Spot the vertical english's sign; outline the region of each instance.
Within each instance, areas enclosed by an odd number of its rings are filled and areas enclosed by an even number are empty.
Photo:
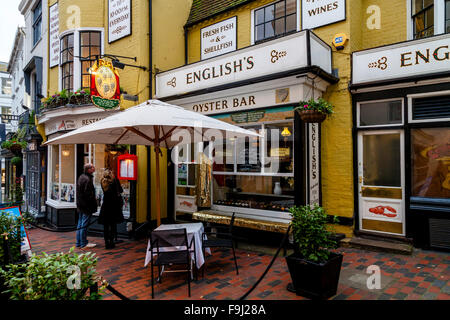
[[[58,65],[59,63],[60,44],[59,35],[59,18],[58,3],[56,3],[49,8],[49,39],[50,37],[49,46],[49,64],[50,68]]]
[[[207,27],[201,29],[201,60],[213,57],[236,50],[236,42],[237,18],[233,16],[232,18],[225,20]]]
[[[108,0],[108,39],[109,43],[113,42],[129,35],[131,35],[131,0]]]
[[[345,20],[346,18],[346,0],[302,0],[302,29],[311,29]]]

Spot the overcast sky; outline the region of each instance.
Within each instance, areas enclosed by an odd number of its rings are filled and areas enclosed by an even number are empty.
[[[24,18],[20,13],[18,9],[21,0],[9,0],[5,1],[2,1],[0,12],[0,61],[8,62],[11,52],[13,44],[16,31],[18,26],[24,26]]]

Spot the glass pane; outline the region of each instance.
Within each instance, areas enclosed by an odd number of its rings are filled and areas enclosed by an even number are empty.
[[[286,18],[286,32],[295,31],[297,27],[296,15],[294,14],[295,15],[291,15],[287,17]]]
[[[434,4],[434,0],[425,0],[423,1],[424,3],[423,8],[427,8],[429,6]]]
[[[269,38],[274,36],[274,21],[270,21],[272,22],[265,23],[265,38]]]
[[[394,134],[363,135],[363,183],[367,186],[376,186],[401,187],[400,139],[400,135],[396,133]]]
[[[288,15],[296,13],[296,0],[286,0],[286,15]]]
[[[270,5],[270,6],[265,7],[265,20],[266,22],[274,19],[274,5]]]
[[[293,159],[294,154],[293,133],[293,125],[292,121],[287,123],[271,124],[265,126],[266,130],[265,134],[266,146],[265,169],[263,170],[267,173],[293,173],[294,162]]]
[[[94,58],[95,55],[100,55],[100,47],[94,46],[92,47],[91,48],[91,53],[90,51],[91,57],[92,58]]]
[[[197,185],[196,184],[196,165],[194,164],[188,164],[188,185],[193,186]]]
[[[431,8],[426,11],[426,28],[428,28],[434,25],[434,8]]]
[[[450,20],[447,20],[446,23],[445,27],[445,31],[446,33],[450,33]]]
[[[71,35],[68,35],[68,47],[73,48],[74,44],[74,38],[73,34],[69,34]]]
[[[90,52],[89,47],[81,47],[81,57],[85,58],[89,58]]]
[[[224,172],[234,172],[234,155],[235,141],[230,141],[229,139],[228,143],[222,142],[215,142],[213,152],[213,171]]]
[[[73,61],[74,57],[73,52],[73,48],[69,48],[67,51],[67,61]]]
[[[90,76],[88,75],[83,75],[82,80],[82,88],[90,88]]]
[[[258,24],[264,23],[264,8],[260,9],[255,11],[255,22],[256,26]]]
[[[285,33],[285,20],[286,19],[283,18],[275,20],[275,33],[276,35],[280,35]]]
[[[74,202],[75,200],[75,149],[74,145],[61,145],[61,188],[60,197],[61,201],[70,202]]]
[[[81,46],[89,46],[90,42],[89,41],[89,32],[83,32],[80,34],[81,42]]]
[[[236,152],[237,172],[261,172],[260,151],[260,141],[259,137],[248,137],[244,138],[237,138]],[[244,128],[250,130],[253,129],[259,131],[261,128],[261,126],[255,126],[251,127],[246,127]]]
[[[411,136],[412,170],[412,196],[450,199],[450,128],[438,128],[416,129],[411,129]]]
[[[450,19],[450,1],[448,0],[447,0],[445,4],[446,14],[446,16],[445,16],[447,20]]]
[[[412,12],[414,13],[412,14],[415,14],[421,10],[423,9],[423,0],[413,0],[412,2],[413,8]]]
[[[264,25],[260,25],[255,28],[256,32],[255,39],[256,39],[255,41],[263,40],[264,38]]]
[[[216,205],[249,208],[263,210],[267,210],[288,212],[289,208],[294,205],[294,177],[288,177],[252,176],[226,175],[213,175],[213,203]]]
[[[285,16],[285,3],[286,2],[282,1],[275,4],[275,18],[280,18]]]
[[[90,44],[93,46],[99,46],[101,45],[100,40],[100,33],[98,32],[91,32],[90,37]]]
[[[59,145],[52,145],[51,148],[51,188],[50,192],[51,192],[50,198],[54,200],[59,200]]]
[[[414,26],[416,35],[417,34],[421,34],[419,33],[425,29],[424,13],[423,15],[423,13],[415,17]]]
[[[92,64],[92,61],[83,61],[82,64],[82,68],[81,72],[84,73],[88,73],[90,68]]]
[[[402,101],[387,101],[385,102],[364,103],[360,104],[360,126],[378,125],[391,124],[402,124]]]

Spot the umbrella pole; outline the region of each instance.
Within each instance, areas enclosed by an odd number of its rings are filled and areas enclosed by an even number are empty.
[[[153,148],[155,148],[155,155],[156,159],[155,164],[156,174],[155,179],[156,177],[156,201],[157,227],[160,226],[161,222],[161,218],[160,199],[160,167],[159,163],[160,151],[159,145],[157,145]]]

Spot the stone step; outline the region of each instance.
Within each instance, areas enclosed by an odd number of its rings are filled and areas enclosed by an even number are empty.
[[[354,236],[354,237],[341,240],[341,246],[361,249],[375,251],[388,252],[398,254],[411,255],[413,252],[413,247],[411,244],[385,240],[377,240],[369,239],[361,237]]]

